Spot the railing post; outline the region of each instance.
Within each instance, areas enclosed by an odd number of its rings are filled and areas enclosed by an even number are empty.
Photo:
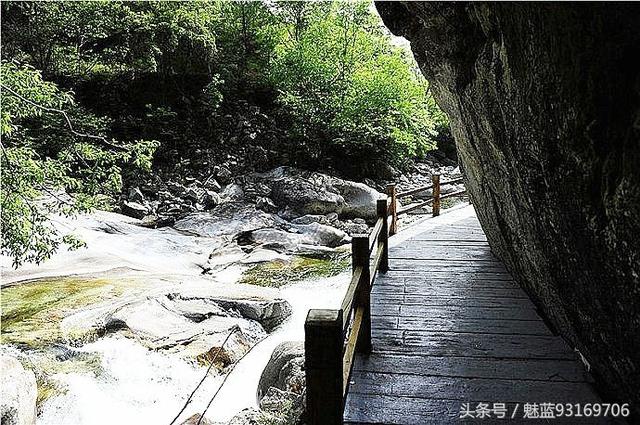
[[[368,235],[356,235],[352,237],[352,265],[354,272],[357,267],[362,266],[362,271],[355,295],[355,307],[364,307],[364,312],[360,332],[356,346],[357,351],[363,353],[371,353],[371,327],[370,304],[370,282],[371,278],[370,271],[370,262],[369,239]]]
[[[391,184],[386,187],[387,194],[390,198],[389,212],[392,218],[391,223],[389,235],[393,235],[397,233],[397,205],[396,184]]]
[[[380,263],[379,270],[384,273],[388,272],[389,267],[388,258],[388,241],[389,231],[387,218],[389,217],[387,215],[388,203],[386,198],[377,201],[377,214],[379,218],[383,218],[382,227],[379,238],[379,242],[383,244],[383,248],[382,257]]]
[[[342,310],[321,310],[311,309],[308,314],[305,324],[305,362],[306,386],[306,402],[307,424],[312,425],[342,425],[344,409],[343,390],[343,314]]]
[[[432,175],[433,189],[432,216],[435,217],[440,215],[440,176],[441,175],[437,174]]]

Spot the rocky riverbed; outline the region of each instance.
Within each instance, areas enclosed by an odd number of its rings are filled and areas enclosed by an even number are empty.
[[[209,422],[239,424],[258,419],[286,421],[280,410],[292,417],[300,416],[304,389],[298,347],[284,345],[271,354],[278,344],[291,339],[301,340],[304,317],[308,308],[329,308],[339,304],[348,278],[348,254],[351,235],[367,232],[375,219],[375,203],[385,182],[364,184],[287,167],[232,178],[220,167],[207,179],[147,183],[129,190],[120,213],[99,211],[72,219],[56,218],[54,225],[83,239],[88,247],[73,251],[60,251],[46,263],[10,269],[10,259],[2,258],[2,367],[11,383],[3,382],[2,415],[10,423],[31,423],[35,414],[43,424],[130,423],[133,417],[146,423],[170,422],[211,364],[210,375],[176,423],[200,412],[228,374],[224,387],[205,417]],[[426,180],[433,168],[415,171]],[[401,183],[423,184],[416,176]],[[455,175],[456,169],[450,167],[438,171]]]

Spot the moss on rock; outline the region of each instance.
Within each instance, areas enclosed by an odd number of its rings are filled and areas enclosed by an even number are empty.
[[[135,283],[131,280],[113,280],[98,278],[61,277],[36,280],[6,287],[1,289],[1,301],[2,309],[0,342],[24,345],[35,348],[54,342],[62,340],[59,324],[64,317],[72,311],[84,306],[122,295],[126,288]]]
[[[277,260],[261,264],[253,267],[246,271],[242,277],[239,283],[270,287],[280,287],[287,284],[318,277],[329,277],[337,275],[347,269],[350,261],[344,256],[338,256],[327,259],[321,259],[301,256],[297,256],[289,260]]]

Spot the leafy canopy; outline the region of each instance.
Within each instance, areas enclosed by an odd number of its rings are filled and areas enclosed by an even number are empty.
[[[107,207],[111,198],[120,191],[122,166],[133,166],[148,170],[156,143],[144,141],[126,144],[120,144],[97,135],[103,130],[104,121],[74,105],[72,93],[61,91],[54,83],[43,81],[40,72],[28,66],[19,66],[11,62],[3,62],[0,68],[2,82],[0,107],[2,111],[0,125],[2,140],[0,162],[2,173],[0,200],[2,211],[2,253],[11,256],[16,267],[25,261],[40,262],[47,258],[63,243],[74,249],[82,245],[80,240],[59,230],[49,219],[56,214],[68,216],[81,212],[87,212],[96,207]]]

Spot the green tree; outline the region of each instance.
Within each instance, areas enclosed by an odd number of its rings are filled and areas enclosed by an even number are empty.
[[[347,3],[333,2],[321,7],[306,7],[289,3],[279,3],[280,14],[289,18],[287,35],[280,40],[270,72],[272,84],[280,91],[279,101],[293,118],[292,132],[302,151],[311,151],[313,161],[342,162],[360,165],[362,158],[389,161],[397,165],[434,147],[435,125],[442,115],[429,93],[427,84],[405,51],[393,46],[377,17],[371,13],[368,2]]]
[[[2,170],[0,200],[2,211],[2,252],[12,257],[16,267],[25,261],[38,263],[46,259],[63,244],[75,249],[83,244],[71,234],[64,234],[51,223],[51,218],[58,214],[66,216],[89,211],[96,207],[108,207],[110,202],[120,189],[122,167],[136,167],[144,170],[149,168],[156,142],[142,141],[123,144],[100,135],[105,125],[104,121],[74,105],[72,93],[61,91],[54,83],[43,81],[40,73],[32,68],[3,61],[0,70],[1,81],[0,128],[2,137],[0,163]]]

